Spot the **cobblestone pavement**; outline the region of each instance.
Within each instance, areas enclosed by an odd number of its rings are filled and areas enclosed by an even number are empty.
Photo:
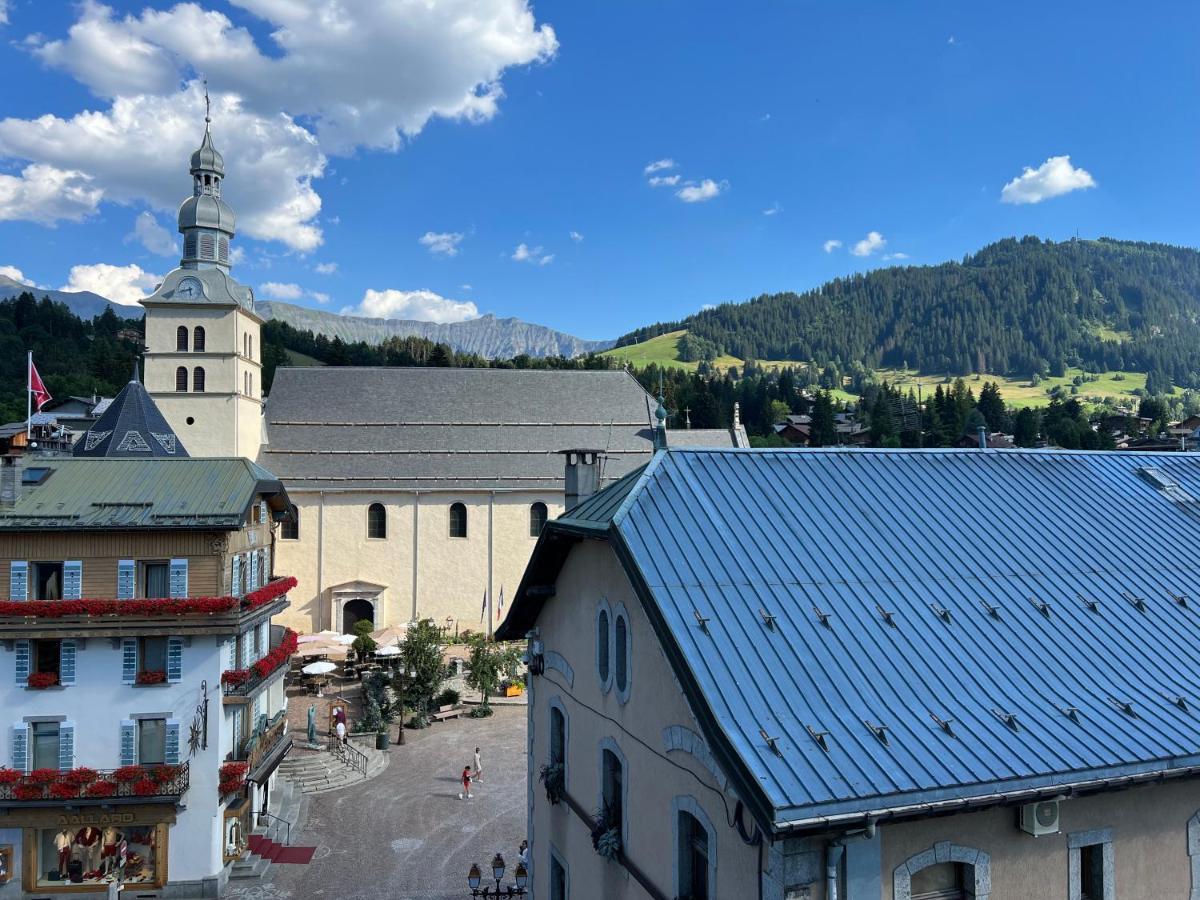
[[[406,746],[391,746],[391,765],[378,777],[342,791],[305,798],[299,834],[293,829],[293,845],[318,847],[310,866],[274,865],[260,884],[243,887],[231,881],[228,896],[237,900],[282,900],[308,898],[331,900],[437,900],[467,897],[466,873],[473,860],[484,869],[498,850],[513,869],[519,844],[525,836],[527,791],[525,707],[496,707],[495,715],[487,719],[462,718],[438,724],[421,731],[406,730]],[[471,763],[474,746],[481,746],[484,779],[470,801],[458,800],[458,778],[464,765]]]

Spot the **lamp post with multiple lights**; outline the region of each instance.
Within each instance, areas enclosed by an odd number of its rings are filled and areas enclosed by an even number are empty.
[[[496,883],[494,891],[490,886],[480,887],[482,880],[482,874],[478,864],[472,864],[468,874],[468,884],[473,898],[524,897],[526,893],[528,874],[524,863],[518,863],[514,871],[514,884],[502,888],[501,883],[505,874],[506,864],[501,854],[497,853],[491,863],[492,875]]]

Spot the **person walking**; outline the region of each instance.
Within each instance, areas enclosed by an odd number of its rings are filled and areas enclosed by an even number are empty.
[[[481,783],[482,779],[481,759],[480,754],[480,748],[476,747],[474,751],[474,769],[473,780]]]
[[[472,799],[471,788],[472,779],[470,765],[464,767],[461,777],[461,781],[463,790],[459,792],[459,800],[464,799],[464,794],[466,799]]]
[[[528,867],[529,863],[529,848],[527,839],[522,841],[519,847],[518,856],[519,862]]]

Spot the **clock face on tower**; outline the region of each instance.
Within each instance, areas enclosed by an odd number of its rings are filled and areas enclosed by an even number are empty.
[[[197,299],[201,296],[202,290],[202,286],[198,279],[189,277],[181,279],[175,290],[174,296],[179,299]]]

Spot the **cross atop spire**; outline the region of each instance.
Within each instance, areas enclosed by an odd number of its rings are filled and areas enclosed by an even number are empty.
[[[203,81],[204,89],[204,96],[206,108],[205,122],[207,131],[211,122],[211,104],[208,89],[207,80],[206,77]]]

